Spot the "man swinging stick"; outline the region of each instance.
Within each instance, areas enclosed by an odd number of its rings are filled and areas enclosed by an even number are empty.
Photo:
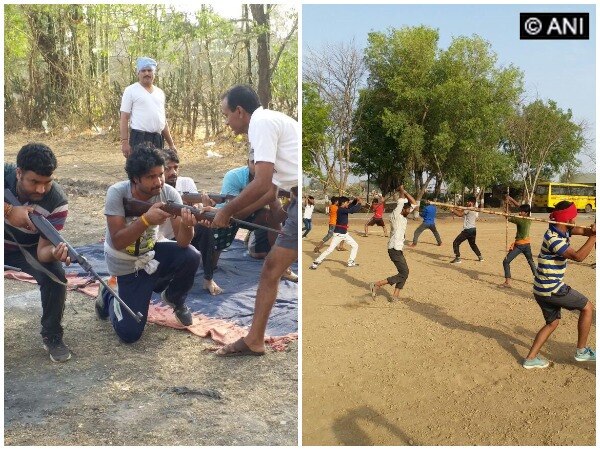
[[[507,221],[516,224],[517,230],[514,243],[511,246],[508,253],[503,261],[503,265],[505,276],[505,282],[500,286],[510,288],[510,281],[511,277],[510,264],[513,259],[521,253],[525,256],[534,277],[536,274],[536,268],[533,260],[530,242],[531,240],[529,233],[531,221],[526,218],[530,216],[531,208],[529,204],[525,204],[521,205],[506,193],[506,203],[510,203],[519,208],[519,215],[523,218],[511,217],[507,217]]]
[[[534,279],[533,292],[536,301],[540,307],[546,323],[538,332],[523,365],[525,369],[545,368],[550,365],[549,361],[537,355],[543,345],[558,326],[561,316],[561,308],[580,311],[578,325],[578,339],[576,351],[574,357],[576,361],[595,361],[595,351],[586,345],[594,314],[594,307],[585,296],[563,282],[568,259],[581,262],[585,259],[594,248],[596,241],[596,231],[595,224],[588,228],[574,226],[577,210],[573,202],[561,201],[556,206],[549,218],[562,224],[550,224],[544,236],[538,259],[537,273]],[[588,237],[587,241],[577,250],[570,246],[570,239],[571,235],[582,235]]]
[[[388,245],[388,255],[398,270],[398,274],[369,284],[370,291],[373,298],[375,298],[377,289],[387,284],[395,284],[393,296],[396,300],[400,297],[400,293],[408,277],[409,269],[403,254],[404,242],[407,224],[407,217],[417,206],[415,199],[405,190],[402,184],[398,189],[401,197],[398,200],[397,205],[390,217],[390,237]]]

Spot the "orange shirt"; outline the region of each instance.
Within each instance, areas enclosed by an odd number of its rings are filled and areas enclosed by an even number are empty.
[[[336,225],[337,218],[337,214],[338,206],[336,205],[330,205],[329,210],[329,225]]]

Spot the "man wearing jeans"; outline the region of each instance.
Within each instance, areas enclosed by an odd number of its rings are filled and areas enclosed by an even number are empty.
[[[62,263],[70,263],[65,243],[61,243],[56,247],[36,230],[28,215],[34,211],[44,217],[59,231],[63,229],[68,213],[68,200],[60,185],[53,179],[57,163],[56,157],[48,146],[40,143],[29,143],[21,148],[17,155],[16,164],[4,163],[4,188],[9,190],[19,201],[22,206],[15,206],[4,201],[4,224],[5,230],[4,263],[18,268],[34,277],[40,288],[42,312],[41,323],[41,332],[43,344],[53,362],[65,362],[71,358],[71,352],[64,343],[62,321],[66,297],[66,282],[65,273]]]
[[[456,264],[461,263],[460,252],[459,248],[460,244],[466,240],[468,240],[470,246],[480,261],[485,261],[481,253],[476,244],[476,222],[479,212],[468,210],[463,210],[456,208],[451,211],[455,215],[464,218],[463,229],[453,242],[453,250],[455,254],[455,258],[450,263]],[[470,208],[476,206],[476,202],[475,198],[469,198],[467,201],[466,206]]]
[[[426,229],[430,229],[434,235],[438,246],[441,246],[442,243],[441,238],[437,230],[435,223],[436,211],[437,213],[436,207],[430,203],[429,199],[426,205],[421,212],[421,214],[423,221],[415,231],[413,237],[413,241],[409,245],[410,247],[414,247],[418,244],[418,239],[422,232]]]
[[[512,244],[509,252],[503,261],[503,265],[505,276],[505,282],[500,286],[511,288],[510,281],[511,277],[510,264],[515,257],[522,253],[526,258],[534,277],[536,274],[536,267],[532,255],[529,232],[531,223],[526,217],[530,216],[531,208],[529,204],[520,205],[513,199],[507,195],[506,200],[519,207],[519,215],[524,218],[508,217],[508,221],[517,225],[517,231],[514,243]]]
[[[152,292],[160,292],[164,302],[173,307],[176,318],[184,326],[192,325],[192,315],[185,303],[186,296],[193,286],[195,274],[200,262],[200,253],[190,245],[194,232],[195,218],[188,209],[182,209],[181,216],[174,218],[159,207],[170,200],[182,204],[181,197],[174,188],[164,183],[164,159],[162,152],[149,143],[138,144],[127,159],[125,167],[129,180],[114,184],[108,189],[105,205],[107,228],[104,248],[109,274],[117,277],[118,296],[135,312],[141,312],[143,319],[140,323],[121,310],[121,306],[107,290],[101,289],[96,302],[96,312],[99,318],[105,320],[109,318],[117,335],[125,343],[136,342],[141,336],[145,326]],[[135,199],[154,204],[150,209],[139,217],[126,217],[123,199]],[[177,236],[176,241],[158,241],[158,227],[170,219]]]

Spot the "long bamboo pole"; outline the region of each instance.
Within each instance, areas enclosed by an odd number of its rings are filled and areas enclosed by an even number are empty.
[[[472,207],[455,206],[455,205],[432,201],[430,203],[437,206],[446,207],[452,209],[457,209],[466,210],[502,216],[507,217],[512,217],[545,223],[561,225],[565,225],[570,227],[577,226],[581,226],[576,224],[560,222],[548,220],[525,216],[521,216],[516,214],[511,214]],[[583,228],[591,228],[591,224],[590,226]]]

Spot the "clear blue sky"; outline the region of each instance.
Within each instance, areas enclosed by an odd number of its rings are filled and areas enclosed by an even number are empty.
[[[385,31],[391,28],[424,25],[440,30],[439,48],[447,48],[453,37],[478,35],[487,40],[498,57],[498,65],[505,66],[512,63],[524,73],[526,96],[529,101],[537,98],[554,99],[563,110],[572,109],[576,121],[585,120],[589,126],[587,135],[594,140],[592,144],[595,148],[596,107],[595,64],[596,54],[595,5],[516,5],[512,4],[494,5],[411,5],[407,4],[387,5],[312,5],[304,4],[302,10],[302,35],[303,55],[309,49],[317,52],[332,43],[347,42],[353,39],[356,45],[363,50],[367,44],[367,34],[371,31]],[[588,12],[590,16],[590,40],[548,41],[519,40],[519,16],[520,12]],[[583,172],[594,172],[595,168],[589,157],[581,156]]]

